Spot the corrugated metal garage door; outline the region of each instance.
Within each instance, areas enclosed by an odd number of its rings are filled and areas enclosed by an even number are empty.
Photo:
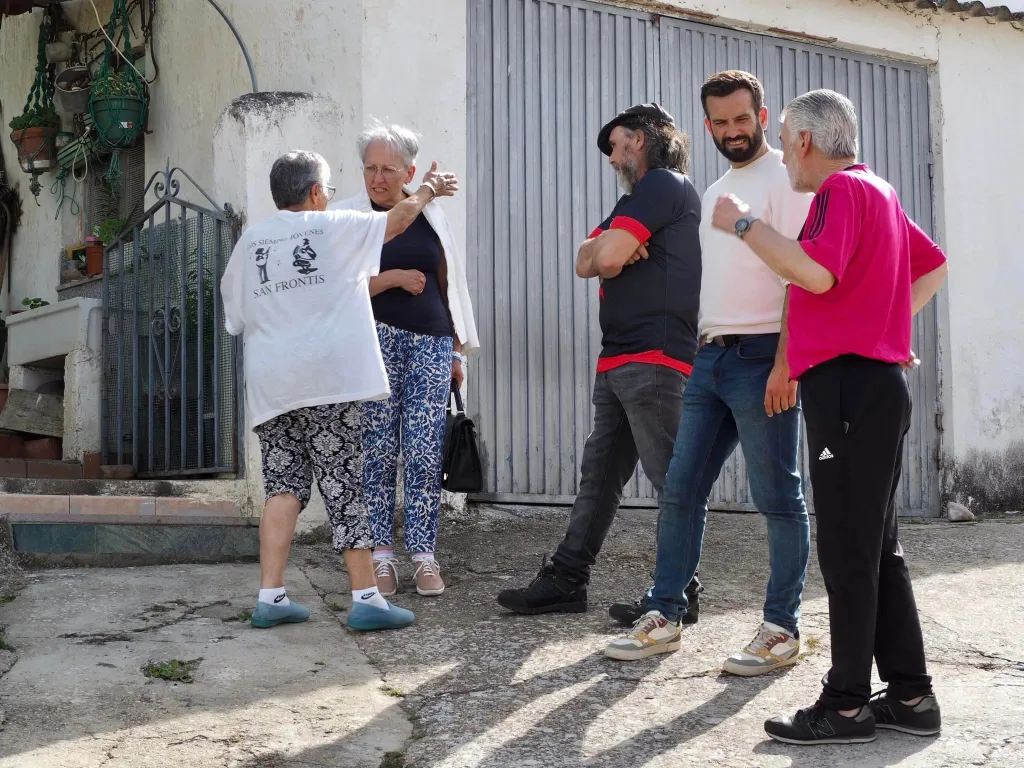
[[[598,128],[621,108],[642,101],[661,100],[693,139],[692,179],[701,192],[728,167],[703,129],[698,87],[710,73],[733,67],[755,72],[765,84],[773,125],[786,102],[815,87],[832,87],[852,97],[861,115],[862,157],[896,186],[909,213],[928,231],[932,230],[927,75],[920,67],[594,3],[565,0],[469,0],[469,269],[483,346],[470,377],[470,401],[487,464],[486,497],[500,501],[570,502],[577,489],[579,457],[591,424],[590,394],[600,339],[597,317],[597,285],[573,276],[576,246],[608,212],[618,196],[613,173],[594,144]],[[934,514],[938,512],[937,351],[934,308],[927,309],[915,324],[915,349],[926,363],[913,376],[915,415],[907,451],[900,507],[903,514]],[[711,497],[715,508],[752,509],[740,452],[728,464]],[[653,505],[654,492],[640,471],[626,491],[626,504]]]

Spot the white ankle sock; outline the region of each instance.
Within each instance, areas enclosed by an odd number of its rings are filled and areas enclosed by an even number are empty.
[[[389,559],[394,559],[394,554],[393,549],[378,549],[374,551],[372,560],[377,561]]]
[[[380,593],[376,586],[368,589],[352,591],[353,601],[353,605],[360,604],[370,605],[380,609],[389,610],[390,607],[388,603]]]
[[[278,587],[280,588],[259,589],[258,601],[281,607],[287,607],[290,603],[285,587]]]
[[[434,560],[435,558],[434,552],[425,552],[423,553],[417,553],[413,554],[412,558],[414,562],[427,559]]]

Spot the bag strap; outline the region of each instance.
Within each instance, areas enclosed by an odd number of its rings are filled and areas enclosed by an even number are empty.
[[[465,414],[464,406],[459,388],[454,378],[451,381],[451,394],[454,395],[456,404],[456,413]],[[449,402],[449,411],[450,409],[450,400]]]

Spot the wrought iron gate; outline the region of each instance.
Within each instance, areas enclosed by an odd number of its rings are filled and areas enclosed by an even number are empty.
[[[152,188],[157,201],[105,249],[103,279],[103,358],[102,447],[104,464],[131,464],[140,476],[161,477],[237,473],[242,440],[240,343],[225,331],[219,287],[223,271],[239,233],[239,222],[228,204],[221,209],[184,170],[169,167],[151,176],[145,194]],[[181,196],[181,176],[206,200],[201,206]]]

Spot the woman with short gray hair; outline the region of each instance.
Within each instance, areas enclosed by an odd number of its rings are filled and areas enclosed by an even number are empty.
[[[362,485],[361,401],[389,396],[389,384],[377,340],[366,284],[379,272],[381,248],[407,229],[435,196],[453,194],[458,184],[452,174],[427,173],[420,188],[386,213],[325,210],[334,192],[327,163],[316,152],[292,151],[277,159],[269,173],[270,193],[279,212],[245,230],[231,255],[220,284],[226,328],[231,335],[245,335],[244,373],[247,416],[260,442],[266,503],[260,525],[261,586],[250,623],[259,629],[308,620],[310,611],[289,599],[283,580],[296,520],[309,501],[312,483],[316,479],[332,526],[334,549],[344,557],[354,596],[347,626],[357,630],[396,628],[411,624],[414,614],[387,602],[376,587],[371,550],[374,542]]]
[[[452,386],[463,385],[465,352],[479,346],[464,264],[455,243],[455,236],[439,204],[429,204],[406,232],[384,247],[381,254],[381,274],[370,281],[369,287],[380,345],[393,392],[388,400],[365,404],[363,433],[365,490],[376,544],[374,563],[378,586],[385,597],[398,591],[398,563],[394,554],[394,538],[398,453],[404,459],[405,550],[413,557],[416,589],[420,595],[440,595],[445,587],[435,555],[441,497],[445,413]],[[420,147],[418,136],[406,127],[375,122],[358,136],[357,147],[362,163],[365,191],[337,205],[340,209],[388,211],[408,197]]]

